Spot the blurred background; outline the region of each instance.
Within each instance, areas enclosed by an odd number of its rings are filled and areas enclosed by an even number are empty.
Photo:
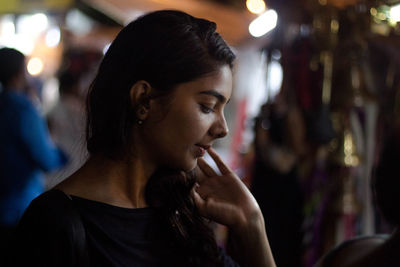
[[[238,55],[234,71],[234,94],[225,111],[231,135],[217,144],[217,148],[229,164],[243,179],[253,192],[263,211],[272,248],[278,266],[311,266],[328,250],[337,244],[354,236],[392,232],[391,226],[382,219],[373,201],[370,186],[374,166],[385,136],[399,128],[400,90],[400,0],[124,0],[0,0],[0,47],[15,47],[27,56],[27,70],[36,85],[30,97],[48,123],[52,138],[72,159],[69,165],[62,170],[46,175],[47,189],[67,176],[82,164],[86,156],[84,148],[84,108],[85,94],[100,60],[118,31],[130,21],[147,12],[159,9],[177,9],[217,22],[218,30]],[[216,232],[219,240],[225,240],[224,230]]]

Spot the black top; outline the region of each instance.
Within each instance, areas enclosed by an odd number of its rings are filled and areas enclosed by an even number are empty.
[[[83,228],[86,235],[85,246],[89,255],[90,266],[150,266],[171,266],[162,259],[163,251],[168,243],[162,239],[162,234],[158,222],[158,210],[154,208],[146,208],[132,209],[119,207],[74,196],[69,199],[62,191],[52,190],[43,194],[33,201],[25,213],[19,225],[15,238],[13,253],[11,253],[10,266],[54,266],[65,267],[78,266],[81,257],[77,243],[82,235],[78,235],[79,229],[74,221],[82,222]],[[221,249],[221,257],[225,266],[238,266],[230,257],[224,254]],[[183,255],[176,255],[177,258]]]
[[[107,266],[160,266],[159,257],[155,257],[157,254],[157,248],[163,242],[160,239],[159,228],[157,224],[157,210],[154,208],[142,208],[136,209],[122,208],[99,202],[72,196],[75,205],[81,215],[86,231],[89,253],[95,266],[103,266],[105,262]]]

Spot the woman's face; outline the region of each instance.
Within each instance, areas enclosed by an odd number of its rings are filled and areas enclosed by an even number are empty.
[[[197,165],[197,159],[205,154],[207,148],[211,146],[216,139],[226,136],[228,132],[226,121],[224,115],[224,108],[232,93],[232,74],[231,69],[227,66],[222,66],[218,71],[196,80],[180,84],[175,89],[171,96],[171,100],[167,106],[163,105],[162,101],[156,100],[151,106],[148,117],[143,125],[143,134],[142,139],[148,153],[148,157],[154,162],[156,166],[161,166],[188,171],[194,169]]]

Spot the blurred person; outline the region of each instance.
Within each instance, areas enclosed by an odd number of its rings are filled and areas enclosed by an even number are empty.
[[[229,47],[217,32],[215,23],[178,11],[164,10],[150,13],[140,17],[123,28],[111,45],[101,63],[97,74],[90,88],[87,103],[87,148],[90,155],[86,163],[73,174],[54,188],[35,199],[25,213],[18,227],[11,265],[52,266],[239,266],[217,246],[213,233],[208,224],[208,219],[227,226],[232,232],[239,249],[234,256],[242,266],[275,266],[265,231],[264,220],[257,203],[246,187],[211,147],[214,141],[227,135],[228,130],[224,115],[224,109],[232,94],[232,69],[235,56]],[[218,167],[220,174],[211,168],[202,157],[208,152]]]
[[[70,48],[64,54],[63,61],[57,75],[59,86],[60,97],[58,102],[50,111],[47,115],[47,118],[52,138],[62,150],[66,153],[70,160],[63,168],[56,172],[53,172],[46,176],[46,187],[50,188],[69,176],[80,167],[87,160],[87,152],[85,146],[85,98],[90,81],[94,78],[95,71],[102,53],[81,48]]]
[[[334,248],[321,258],[315,267],[332,267],[336,266],[349,267],[395,267],[400,266],[400,257],[398,252],[400,251],[400,214],[397,205],[400,201],[400,180],[398,176],[399,171],[400,153],[400,126],[385,139],[383,148],[374,171],[371,183],[371,186],[376,204],[379,212],[393,228],[392,234],[381,234],[361,236],[346,241]]]
[[[11,48],[0,48],[0,81],[2,88],[0,95],[0,226],[2,247],[0,251],[4,252],[3,246],[7,244],[8,237],[16,226],[25,209],[34,198],[44,192],[44,186],[42,172],[53,170],[65,164],[66,158],[62,151],[55,147],[49,136],[47,126],[28,96],[28,86],[25,60],[25,56],[20,52]]]
[[[295,151],[291,136],[287,136],[296,132],[298,136],[302,134],[302,128],[298,121],[293,121],[292,117],[297,116],[290,113],[287,105],[277,101],[276,103],[265,103],[261,108],[260,113],[255,119],[254,132],[255,130],[254,147],[254,155],[250,185],[251,191],[257,201],[264,216],[268,222],[266,229],[271,247],[277,266],[288,267],[301,267],[302,243],[303,201],[303,194],[301,189],[297,172],[297,167],[298,155]],[[304,140],[301,136],[297,140],[303,141]]]

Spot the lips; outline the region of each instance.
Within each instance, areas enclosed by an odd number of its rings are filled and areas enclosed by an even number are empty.
[[[197,144],[195,145],[198,147],[197,154],[198,157],[203,157],[208,149],[212,146],[208,145],[205,145]]]
[[[203,148],[204,150],[208,150],[211,146],[210,145],[206,145],[196,144],[197,146]]]

